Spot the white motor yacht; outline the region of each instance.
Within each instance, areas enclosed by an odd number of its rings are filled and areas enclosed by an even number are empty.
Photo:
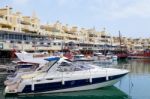
[[[117,82],[130,71],[127,70],[110,68],[103,68],[98,66],[86,64],[86,66],[84,63],[84,65],[73,63],[66,58],[64,57],[57,57],[54,56],[44,59],[49,62],[47,63],[35,72],[34,72],[30,74],[25,74],[20,77],[20,80],[19,80],[15,83],[11,85],[7,85],[4,91],[4,93],[5,95],[10,94],[15,94],[20,95],[25,94],[34,94],[49,93],[66,92],[75,91],[86,90],[95,89],[103,87],[110,86],[116,83]]]

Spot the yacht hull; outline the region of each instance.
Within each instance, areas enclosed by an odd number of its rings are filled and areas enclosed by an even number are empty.
[[[118,82],[118,80],[119,82],[121,78],[120,78],[113,80],[101,83],[89,85],[77,87],[71,88],[63,89],[52,91],[43,92],[37,93],[27,93],[30,94],[41,94],[54,93],[58,93],[67,92],[80,91],[89,90],[101,88],[111,86]],[[18,95],[26,95],[26,93],[21,93]]]
[[[115,75],[107,77],[109,78],[105,77],[95,78],[89,79],[85,79],[75,80],[60,82],[48,83],[42,84],[44,83],[39,84],[35,84],[34,87],[36,89],[32,90],[32,87],[34,86],[30,85],[25,86],[25,87],[22,92],[17,92],[16,90],[15,94],[17,93],[19,95],[36,94],[51,93],[68,92],[76,91],[87,90],[96,89],[104,87],[111,86],[117,82],[124,76],[128,73],[124,73],[126,74]],[[8,95],[9,93],[7,89],[7,86],[5,90],[5,95]]]

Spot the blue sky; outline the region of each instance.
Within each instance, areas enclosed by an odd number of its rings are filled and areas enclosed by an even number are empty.
[[[141,37],[145,37],[149,38],[150,36],[150,8],[149,3],[150,5],[150,0],[0,0],[0,7],[4,7],[4,6],[8,5],[14,8],[14,11],[18,11],[22,12],[23,15],[32,15],[32,12],[36,12],[37,16],[40,18],[42,23],[53,23],[57,21],[58,20],[64,24],[68,24],[71,26],[77,26],[87,28],[91,28],[95,27],[98,31],[102,30],[105,27],[108,32],[112,35],[118,36],[118,31],[120,30],[123,36],[138,38]]]

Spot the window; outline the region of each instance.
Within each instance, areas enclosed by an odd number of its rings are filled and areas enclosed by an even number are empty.
[[[29,44],[29,42],[24,42],[27,44]]]
[[[53,43],[54,47],[56,44],[57,43]]]
[[[5,19],[7,20],[8,18],[6,15]]]
[[[49,70],[57,61],[58,60],[53,60],[55,61],[51,61],[45,64],[46,65],[41,67],[36,71],[40,71],[45,72]]]
[[[58,45],[61,45],[61,43],[58,43]]]
[[[19,41],[17,42],[20,44],[23,42]]]
[[[14,41],[10,41],[10,43],[14,43]]]
[[[32,42],[33,44],[37,44],[37,42]]]
[[[71,64],[66,62],[63,62],[59,65],[62,66],[71,66]]]
[[[39,43],[42,45],[45,43],[41,42]]]
[[[51,45],[51,43],[46,43],[49,45]]]

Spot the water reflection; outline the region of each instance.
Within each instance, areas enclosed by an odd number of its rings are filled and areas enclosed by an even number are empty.
[[[125,64],[123,61],[123,63],[121,62],[117,64],[119,65],[113,66],[117,68],[122,68],[130,70],[130,73],[133,74],[139,74],[150,75],[150,65],[149,67],[150,63],[150,60],[149,59],[145,60],[147,59],[134,59],[130,60],[126,60]]]
[[[107,67],[116,68],[123,69],[127,69],[131,72],[129,73],[133,75],[135,74],[139,74],[150,75],[150,59],[134,59],[130,60],[126,59],[127,60],[123,60],[115,61],[111,64],[103,64],[99,63],[95,64],[98,65],[102,67]]]
[[[126,93],[130,96],[133,98],[131,99],[150,99],[150,93],[149,95],[150,89],[150,84],[149,86],[150,82],[150,60],[140,59],[133,59],[131,60],[127,60],[127,62],[125,63],[118,63],[117,68],[125,68],[131,71],[130,72],[127,76],[126,76],[118,83],[115,85],[117,87]]]

